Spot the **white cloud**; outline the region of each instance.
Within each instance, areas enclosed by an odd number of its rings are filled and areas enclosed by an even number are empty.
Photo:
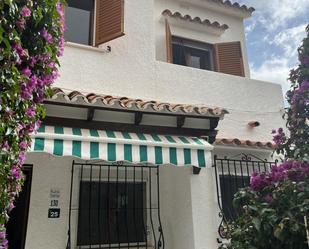
[[[289,89],[289,83],[287,79],[289,75],[289,71],[293,68],[297,66],[297,56],[298,54],[297,49],[305,35],[305,31],[306,23],[298,26],[291,28],[283,30],[275,35],[273,39],[267,38],[268,43],[276,46],[282,50],[282,53],[272,54],[268,54],[267,58],[259,67],[255,67],[252,63],[251,66],[251,72],[252,78],[267,81],[274,82],[282,85],[284,93]]]
[[[306,34],[305,32],[306,24],[301,24],[301,25],[287,29],[284,30],[275,35],[275,36],[271,42],[270,40],[270,44],[274,44],[283,50],[284,55],[287,57],[295,57],[297,54],[297,49],[299,46],[303,38],[304,38]]]
[[[256,68],[255,67],[251,65],[251,77],[258,80],[267,81],[279,84],[281,84],[283,89],[283,93],[287,91],[289,87],[289,84],[287,79],[289,75],[289,72],[291,68],[289,64],[289,60],[286,58],[277,58],[275,57],[265,61],[260,67]]]
[[[289,88],[290,84],[287,79],[291,69],[296,67],[298,62],[297,49],[305,35],[305,28],[309,21],[309,0],[234,0],[240,3],[255,8],[254,16],[247,20],[246,29],[246,34],[250,42],[248,48],[257,48],[261,51],[255,52],[254,63],[250,64],[252,78],[267,81],[274,82],[282,85],[284,94]]]
[[[253,20],[250,24],[245,27],[245,33],[247,34],[254,30],[257,24],[257,23],[254,18]]]
[[[292,20],[301,16],[305,15],[308,21],[309,4],[309,0],[240,0],[239,2],[256,8],[255,17],[260,24],[266,29],[270,32],[275,30],[280,27],[286,27],[287,23]]]

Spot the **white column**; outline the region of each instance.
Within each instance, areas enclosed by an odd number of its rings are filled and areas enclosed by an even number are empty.
[[[213,167],[209,167],[201,169],[200,174],[191,176],[191,198],[193,226],[194,236],[194,242],[195,246],[194,249],[201,249],[218,248],[217,240],[218,236],[218,229],[219,219],[218,215],[219,211],[217,203],[215,175]]]

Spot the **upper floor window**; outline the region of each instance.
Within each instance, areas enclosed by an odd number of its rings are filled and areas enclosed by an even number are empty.
[[[67,41],[88,45],[92,45],[97,46],[103,43],[124,35],[124,0],[68,0],[68,5],[65,11],[67,29],[65,33],[65,37]]]
[[[68,0],[68,5],[65,10],[66,24],[67,30],[66,28],[65,36],[66,40],[73,42],[89,45],[92,45],[93,36],[92,35],[93,26],[94,4],[94,0]]]
[[[172,35],[170,27],[167,19],[165,24],[166,30],[166,40],[167,58],[167,62],[191,67],[219,72],[229,74],[240,76],[245,76],[242,54],[241,45],[239,41],[234,42],[218,43],[211,44],[207,43],[193,41],[189,39],[186,39],[173,36]]]
[[[196,68],[208,70],[214,70],[213,57],[213,46],[210,44],[197,42],[186,39],[176,37],[172,37],[173,62],[175,64],[183,65]]]

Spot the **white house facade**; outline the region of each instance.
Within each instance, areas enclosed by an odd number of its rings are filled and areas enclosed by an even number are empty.
[[[47,115],[38,133],[34,135],[31,150],[27,155],[25,173],[28,177],[20,202],[24,209],[16,211],[16,219],[22,227],[15,235],[17,248],[34,249],[116,248],[187,249],[216,249],[222,242],[222,212],[229,220],[235,213],[228,213],[230,200],[236,189],[246,184],[250,173],[271,166],[260,158],[274,161],[271,157],[273,149],[271,129],[283,126],[282,113],[283,99],[280,85],[251,79],[244,30],[244,20],[250,17],[254,9],[224,0],[69,0],[66,9],[67,28],[65,53],[61,60],[60,76],[54,86],[54,97],[45,101]]]

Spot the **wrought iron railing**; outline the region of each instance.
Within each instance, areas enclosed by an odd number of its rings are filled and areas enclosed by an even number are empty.
[[[253,172],[265,172],[269,171],[271,167],[278,162],[268,162],[267,160],[263,160],[253,155],[240,154],[230,158],[225,157],[223,158],[214,157],[214,164],[216,179],[216,184],[218,203],[220,211],[219,214],[221,221],[218,228],[218,232],[220,237],[217,242],[221,242],[221,239],[228,239],[228,223],[236,218],[239,214],[240,210],[238,210],[233,206],[233,202],[234,194],[240,189],[245,187],[249,185],[250,181],[250,177]]]
[[[73,161],[72,167],[69,218],[69,225],[67,249],[80,248],[80,249],[87,248],[145,248],[164,249],[164,236],[161,223],[160,210],[160,182],[159,167],[151,165],[135,165],[125,164],[121,162],[113,164],[95,163],[78,163]]]

